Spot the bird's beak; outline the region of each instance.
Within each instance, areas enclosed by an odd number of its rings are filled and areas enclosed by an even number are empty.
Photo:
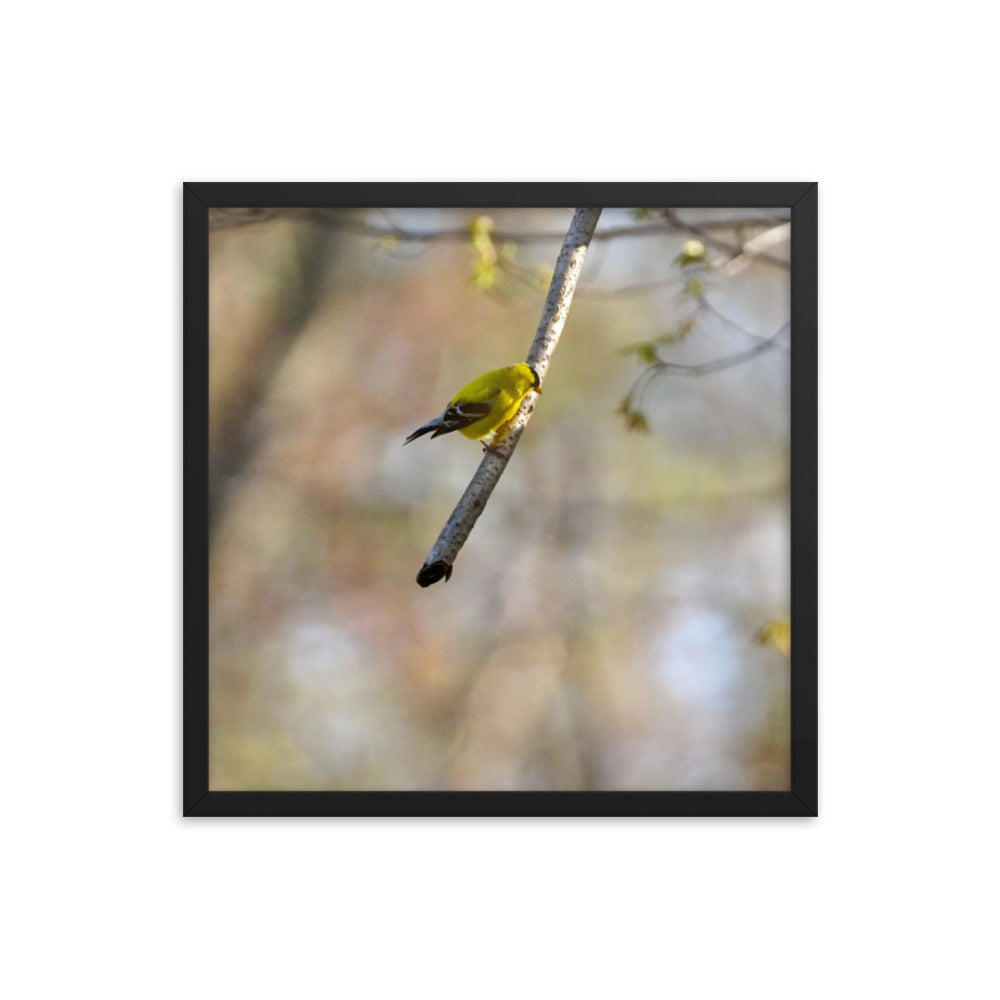
[[[538,394],[542,394],[542,389],[539,387],[535,387],[533,391],[534,391]]]

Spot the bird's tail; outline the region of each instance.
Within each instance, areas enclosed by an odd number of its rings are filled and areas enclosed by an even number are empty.
[[[404,445],[424,435],[437,430],[441,427],[441,421],[439,417],[435,419],[417,429],[408,436],[403,443]]]

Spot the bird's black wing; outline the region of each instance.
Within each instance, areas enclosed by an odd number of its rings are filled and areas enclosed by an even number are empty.
[[[468,426],[485,417],[490,411],[492,407],[492,402],[466,402],[449,405],[442,414],[416,430],[405,439],[404,444],[426,434],[432,433],[432,437],[458,430]]]
[[[482,419],[488,415],[492,407],[492,402],[463,402],[449,405],[442,415],[440,426],[436,429],[432,435],[434,437],[447,433],[460,430]]]

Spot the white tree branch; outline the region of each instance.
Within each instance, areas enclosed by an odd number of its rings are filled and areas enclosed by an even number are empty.
[[[534,410],[536,394],[529,393],[503,436],[485,456],[430,552],[417,577],[418,584],[427,587],[443,578],[447,581],[451,576],[453,564],[507,465]],[[576,209],[559,254],[539,325],[525,362],[535,369],[543,386],[550,361],[566,321],[574,292],[589,245],[601,213],[599,208]]]

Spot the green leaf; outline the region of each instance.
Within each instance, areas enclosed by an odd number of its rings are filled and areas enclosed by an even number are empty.
[[[649,433],[649,428],[647,418],[640,412],[632,409],[626,416],[627,430],[642,433]]]
[[[619,404],[615,412],[624,416],[627,430],[643,433],[648,433],[649,429],[647,418],[639,411],[632,408],[631,403],[631,397],[627,395]]]
[[[501,277],[501,271],[491,262],[480,260],[475,262],[472,274],[469,279],[470,283],[480,290],[487,291],[493,289],[499,284]]]
[[[704,244],[700,240],[694,239],[686,241],[683,245],[681,252],[675,260],[681,268],[694,264],[702,264],[706,262],[706,249]]]
[[[475,287],[486,292],[497,287],[503,274],[497,265],[499,256],[490,234],[494,225],[493,221],[489,216],[481,215],[473,219],[469,225],[472,247],[475,257],[469,282]]]
[[[655,344],[661,341],[662,337],[655,340],[650,340],[638,342],[625,346],[620,349],[620,353],[625,354],[635,354],[639,360],[647,364],[654,364],[658,362],[659,358],[656,352]]]
[[[687,319],[674,331],[662,335],[656,339],[655,343],[670,343],[680,340],[689,335],[696,325],[696,317],[692,316]]]
[[[469,225],[470,234],[474,242],[479,239],[485,238],[489,240],[494,224],[492,218],[486,215],[479,215],[472,219]]]
[[[791,644],[791,625],[789,619],[774,619],[767,623],[758,630],[755,636],[757,642],[763,645],[771,645],[786,657],[790,656]]]

